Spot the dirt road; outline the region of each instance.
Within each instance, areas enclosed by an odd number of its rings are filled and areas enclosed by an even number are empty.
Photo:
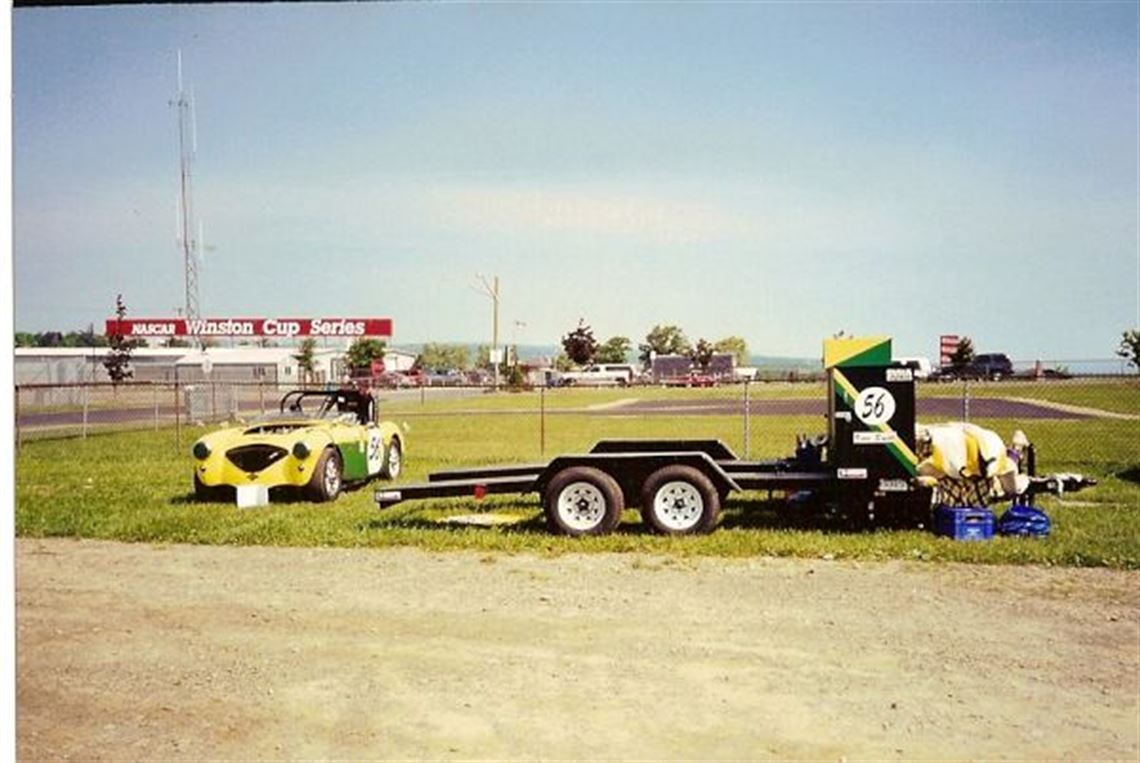
[[[1140,754],[1140,575],[1113,571],[784,560],[688,560],[608,555],[549,558],[392,550],[217,548],[33,539],[17,541],[17,745],[21,760],[242,759],[766,759],[1063,758],[1136,760]]]

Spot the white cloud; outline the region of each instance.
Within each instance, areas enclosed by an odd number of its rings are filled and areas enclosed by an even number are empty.
[[[693,244],[753,238],[758,229],[747,216],[703,202],[635,192],[623,193],[613,188],[506,188],[491,186],[453,186],[438,188],[430,200],[438,217],[456,227],[483,232],[517,234],[575,234],[616,236],[657,244]]]

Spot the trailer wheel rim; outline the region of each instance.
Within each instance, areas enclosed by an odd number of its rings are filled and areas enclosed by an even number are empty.
[[[569,484],[560,491],[557,500],[557,512],[560,520],[570,529],[576,531],[587,531],[595,528],[605,519],[606,499],[602,491],[596,486],[588,482],[580,481]]]
[[[686,481],[671,481],[662,485],[655,494],[653,500],[653,511],[659,522],[671,531],[688,531],[698,524],[705,512],[705,503],[702,494],[695,485]]]

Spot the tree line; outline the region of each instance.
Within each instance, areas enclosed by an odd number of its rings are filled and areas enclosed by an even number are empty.
[[[699,368],[707,368],[714,354],[721,353],[734,355],[737,365],[749,365],[750,357],[746,341],[738,336],[729,336],[713,342],[701,337],[694,345],[679,326],[669,324],[657,324],[647,333],[644,342],[638,344],[636,359],[648,370],[654,357],[664,355],[677,355],[689,357]],[[595,339],[592,328],[581,318],[577,327],[562,338],[563,353],[555,362],[556,367],[563,365],[585,366],[602,363],[626,363],[630,361],[633,350],[632,339],[622,336],[614,336],[600,343]]]

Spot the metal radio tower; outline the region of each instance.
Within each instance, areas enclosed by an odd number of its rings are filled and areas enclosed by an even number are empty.
[[[196,128],[192,95],[188,96],[183,87],[181,50],[178,54],[178,98],[170,103],[178,108],[178,123],[180,158],[180,195],[178,229],[178,239],[183,253],[185,274],[185,317],[188,321],[200,319],[199,302],[199,269],[200,235],[196,237],[192,195],[192,167],[196,151]]]

